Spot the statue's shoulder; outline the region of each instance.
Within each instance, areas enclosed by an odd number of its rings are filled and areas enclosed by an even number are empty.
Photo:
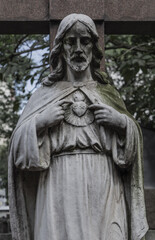
[[[52,96],[54,92],[53,86],[47,86],[41,85],[31,96],[28,101],[24,109],[22,114],[21,119],[26,118],[24,117],[32,114],[33,114],[33,113],[38,111],[44,104],[48,103],[49,99],[52,99]]]
[[[33,94],[31,96],[28,102],[28,104],[29,104],[35,101],[40,101],[41,99],[46,97],[46,94],[47,96],[50,92],[52,95],[53,90],[54,92],[55,84],[51,85],[52,86],[47,86],[42,84],[39,88],[37,88]]]
[[[106,84],[102,84],[98,83],[97,86],[97,90],[102,98],[105,99],[108,104],[113,107],[117,110],[123,113],[124,113],[128,112],[126,111],[126,107],[124,102],[122,98],[119,93],[115,87],[108,83]]]
[[[121,99],[121,97],[118,91],[115,87],[108,83],[105,84],[97,83],[97,89],[100,93],[101,94],[106,94],[112,97]]]

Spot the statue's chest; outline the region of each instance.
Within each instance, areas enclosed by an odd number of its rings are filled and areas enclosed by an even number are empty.
[[[94,121],[94,116],[93,112],[89,110],[89,105],[91,105],[91,103],[87,96],[82,92],[82,91],[78,90],[76,91],[67,97],[67,100],[72,101],[72,104],[68,105],[69,104],[64,105],[65,115],[65,121],[70,124],[76,126],[86,126],[90,124]]]

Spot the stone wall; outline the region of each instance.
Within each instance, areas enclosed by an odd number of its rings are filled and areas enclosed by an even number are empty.
[[[5,234],[0,234],[0,240],[12,240],[11,235],[10,233],[3,233]]]

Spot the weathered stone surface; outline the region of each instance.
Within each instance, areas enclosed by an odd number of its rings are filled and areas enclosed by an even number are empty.
[[[149,230],[147,234],[146,235],[146,240],[154,240],[155,238],[155,230]],[[0,234],[0,240],[12,240],[11,234]]]
[[[48,20],[48,1],[50,0],[32,0],[34,1],[28,0],[21,0],[23,1],[17,0],[10,0],[4,1],[6,0],[0,0],[0,21],[43,21]]]
[[[147,234],[146,235],[146,240],[154,240],[155,238],[155,230],[149,230]]]
[[[151,229],[155,229],[155,189],[145,189],[145,196],[146,208],[147,218],[150,230]]]
[[[153,0],[132,0],[128,1],[124,0],[123,1],[117,0],[116,1],[110,0],[104,0],[106,1],[99,0],[95,1],[85,0],[87,1],[79,0],[32,0],[23,0],[21,1],[17,0],[11,1],[13,0],[4,1],[6,0],[0,0],[0,34],[13,33],[49,33],[49,21],[60,20],[65,16],[70,13],[74,12],[87,14],[95,20],[100,21],[100,20],[105,21],[105,33],[110,34],[151,34],[155,33],[155,1]]]
[[[147,129],[142,127],[144,146],[144,178],[145,194],[146,208],[147,212],[147,216],[148,222],[150,229],[155,229],[155,176],[154,172],[155,166],[155,160],[154,162],[155,156],[154,148],[155,144],[155,132],[152,130]]]
[[[114,21],[150,21],[150,20],[154,21],[155,19],[155,13],[154,15],[155,7],[155,1],[153,0],[129,0],[131,1],[121,0],[123,1],[118,0],[112,1],[114,0],[99,0],[95,1],[85,0],[86,1],[72,0],[68,1],[64,0],[50,0],[50,18],[53,19],[61,19],[67,15],[73,12],[78,13],[82,13],[87,14],[92,18],[97,20]]]
[[[144,148],[144,182],[145,188],[154,188],[155,190],[155,176],[154,172],[155,168],[155,153],[154,149],[155,143],[155,131],[149,129],[143,128],[142,129],[143,134]]]
[[[155,230],[149,230],[147,234],[146,235],[146,240],[154,240],[155,238]],[[12,240],[11,235],[12,234],[0,234],[0,240]]]
[[[97,20],[103,20],[104,18],[104,9],[105,11],[104,5],[104,1],[102,0],[95,0],[97,1],[84,0],[86,1],[80,0],[81,1],[77,0],[50,0],[50,19],[59,20],[63,18],[67,15],[73,13],[80,13],[89,15],[92,19]]]
[[[124,0],[114,0],[116,1],[110,0],[105,0],[105,13],[104,17],[105,21],[152,21],[150,20],[154,21],[155,19],[155,1],[153,0],[140,0],[142,1],[136,0],[132,0],[128,1]]]
[[[0,234],[0,240],[12,240],[11,234],[10,233],[6,233],[4,234]]]
[[[2,233],[6,233],[10,232],[10,225],[9,218],[0,218],[0,235]]]
[[[10,0],[6,1],[4,0],[0,0],[0,20],[3,21],[12,21],[10,20],[17,21],[41,21],[49,20],[49,12],[50,14],[50,19],[56,20],[61,19],[72,12],[88,14],[92,18],[95,20],[116,21],[155,21],[155,13],[154,15],[155,7],[155,0],[132,0],[128,1],[124,0],[120,1],[121,0],[104,0],[106,1],[98,0],[94,1],[86,0],[85,1],[79,0],[32,0],[15,0],[14,1]]]
[[[103,53],[104,51],[104,22],[102,21],[100,21],[96,23],[97,33],[98,31],[99,37],[99,44],[102,49]],[[60,21],[51,21],[50,26],[50,49],[52,49],[54,41],[56,34]],[[101,64],[100,66],[102,70],[105,70],[105,56],[104,54],[102,61],[101,59]]]

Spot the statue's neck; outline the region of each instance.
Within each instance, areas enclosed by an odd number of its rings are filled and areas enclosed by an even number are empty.
[[[71,68],[67,67],[67,69],[66,80],[74,83],[80,82],[84,82],[93,81],[92,76],[90,69],[90,68],[89,66],[86,70],[79,72],[73,71]]]

